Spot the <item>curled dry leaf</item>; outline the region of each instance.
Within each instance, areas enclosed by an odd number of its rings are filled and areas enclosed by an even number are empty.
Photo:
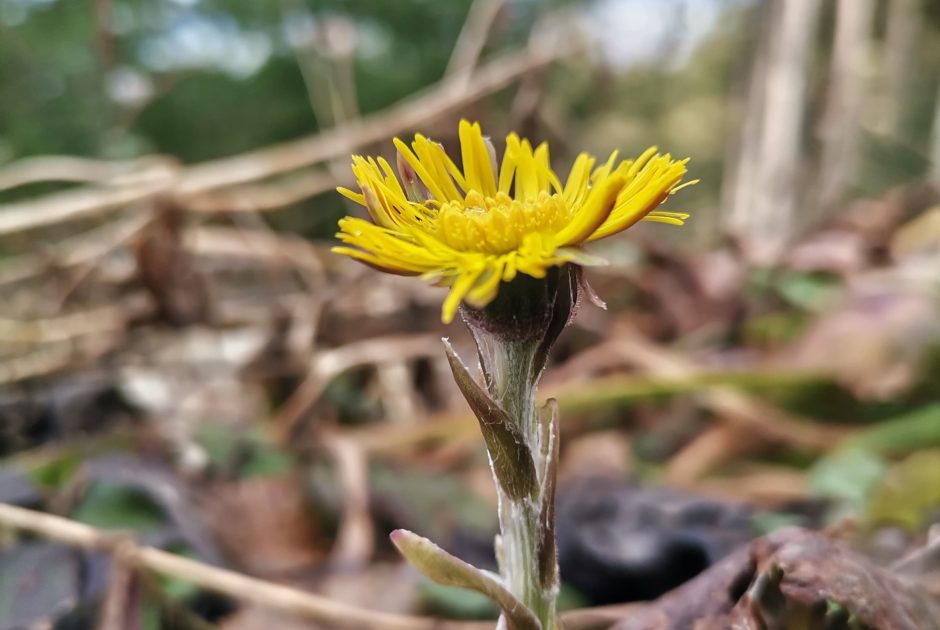
[[[821,533],[792,528],[776,532],[737,552],[702,575],[659,599],[646,609],[615,626],[619,630],[665,630],[675,628],[693,628],[697,630],[763,630],[768,628],[822,630],[830,628],[892,630],[934,630],[940,627],[940,603],[925,590],[923,584],[877,565],[843,543],[832,540]]]

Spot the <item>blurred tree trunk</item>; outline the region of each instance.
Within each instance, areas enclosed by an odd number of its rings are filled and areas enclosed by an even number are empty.
[[[887,4],[886,29],[882,52],[881,76],[877,107],[875,114],[874,127],[878,133],[895,138],[900,136],[900,128],[903,117],[903,105],[909,93],[911,72],[921,31],[918,19],[923,0],[889,0]]]
[[[928,156],[930,163],[929,181],[940,190],[940,87],[938,87],[934,108],[929,155]]]
[[[820,151],[815,186],[817,211],[825,213],[843,200],[857,173],[861,117],[866,95],[870,44],[874,14],[874,0],[838,0],[836,6],[834,39],[824,111],[818,129]]]
[[[780,255],[792,233],[797,203],[799,168],[803,145],[801,140],[805,111],[806,73],[812,45],[819,19],[820,0],[769,0],[765,10],[763,34],[752,68],[737,154],[732,158],[724,196],[726,200],[725,230],[738,239],[749,259],[768,264]]]

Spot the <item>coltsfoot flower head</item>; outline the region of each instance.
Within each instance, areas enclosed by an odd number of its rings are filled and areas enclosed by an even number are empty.
[[[461,302],[479,310],[494,300],[502,283],[509,283],[520,273],[543,279],[550,268],[568,263],[591,265],[605,262],[584,252],[583,244],[616,234],[643,220],[682,225],[688,214],[657,210],[670,194],[681,188],[687,160],[675,160],[652,147],[633,160],[619,160],[616,151],[602,164],[585,152],[577,156],[564,183],[551,168],[547,143],[533,148],[529,141],[510,133],[501,162],[479,124],[460,121],[461,169],[440,145],[419,134],[410,146],[396,138],[398,176],[387,160],[353,156],[353,170],[361,192],[340,188],[339,192],[367,208],[372,221],[351,217],[342,218],[337,236],[344,244],[333,249],[389,273],[418,276],[451,289],[442,306],[442,321],[451,322]]]

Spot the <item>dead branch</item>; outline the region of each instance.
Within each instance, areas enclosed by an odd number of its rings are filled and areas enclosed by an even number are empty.
[[[277,210],[334,189],[336,186],[349,184],[352,177],[340,179],[330,173],[302,173],[285,180],[271,183],[238,186],[196,195],[187,199],[187,209],[192,212],[207,213],[263,212]]]
[[[288,266],[318,276],[322,274],[324,265],[320,258],[321,254],[311,242],[295,235],[282,233],[221,227],[195,227],[188,230],[185,238],[187,250],[197,256],[228,258],[271,266]]]
[[[124,161],[113,161],[67,156],[38,156],[20,160],[6,167],[0,174],[0,190],[6,190],[34,183],[55,181],[63,182],[89,183],[94,182],[101,183],[118,181],[140,176],[155,168],[162,169],[172,162],[169,158],[162,156],[150,156]]]
[[[149,222],[149,214],[136,212],[60,242],[39,253],[31,252],[7,259],[0,266],[0,285],[22,281],[45,273],[51,266],[66,267],[84,264],[101,258],[116,249],[131,242]]]
[[[167,189],[175,177],[169,170],[162,173],[154,173],[152,179],[126,186],[97,186],[56,193],[34,200],[0,206],[0,236],[41,228],[67,221],[90,217],[115,208],[122,207],[147,199]]]
[[[308,619],[327,623],[336,628],[377,628],[409,630],[456,628],[468,628],[463,624],[418,617],[403,616],[365,610],[297,589],[261,580],[170,553],[153,547],[138,544],[66,518],[0,503],[0,522],[10,527],[35,533],[55,541],[86,549],[106,551],[113,554],[120,550],[121,560],[132,566],[181,579],[207,589],[228,595],[243,601],[289,613]]]
[[[474,0],[470,7],[466,20],[455,44],[446,69],[446,76],[451,77],[456,81],[465,82],[469,80],[485,45],[492,27],[504,4],[504,0]]]
[[[59,342],[90,335],[118,332],[124,330],[129,316],[129,309],[127,304],[120,304],[65,315],[57,317],[24,321],[0,318],[0,342],[32,345],[37,344]]]
[[[359,569],[367,565],[374,551],[375,531],[369,508],[368,460],[360,445],[346,437],[334,432],[321,437],[321,442],[333,458],[343,492],[343,512],[330,560],[333,566],[342,569]]]
[[[129,567],[144,569],[183,580],[205,589],[224,594],[242,601],[326,624],[333,628],[372,630],[482,630],[492,628],[492,622],[462,622],[370,611],[295,588],[255,578],[137,543],[126,536],[109,533],[63,517],[0,503],[0,524],[15,529],[30,532],[55,541],[80,548],[107,552]],[[631,611],[639,609],[642,605],[622,605],[575,611],[562,615],[566,627],[575,630],[604,629]]]
[[[314,357],[307,375],[303,381],[284,404],[274,419],[274,424],[278,427],[282,441],[288,442],[294,434],[297,424],[319,397],[331,379],[345,371],[360,365],[373,364],[410,357],[434,356],[440,352],[440,340],[433,335],[402,336],[370,339],[317,353]]]
[[[0,386],[54,374],[60,371],[78,367],[83,363],[101,357],[119,345],[120,339],[117,335],[97,335],[46,345],[40,349],[24,356],[0,361]]]
[[[152,172],[146,180],[133,185],[92,187],[52,194],[36,200],[0,206],[0,236],[30,230],[97,214],[103,211],[141,201],[162,192],[179,197],[187,197],[231,186],[242,185],[303,168],[344,155],[364,145],[379,141],[417,126],[501,89],[516,79],[571,54],[580,48],[574,43],[558,46],[539,45],[537,37],[527,49],[496,58],[478,69],[465,84],[446,79],[424,91],[378,113],[328,130],[314,136],[231,157],[205,162],[174,172],[171,168]]]
[[[497,58],[478,69],[467,87],[446,80],[377,114],[329,130],[315,136],[278,145],[255,152],[205,163],[188,168],[173,191],[180,195],[189,195],[236,184],[241,184],[302,168],[343,155],[361,146],[379,141],[417,126],[498,90],[506,86],[517,78],[571,54],[578,49],[574,44],[547,49],[537,46]]]

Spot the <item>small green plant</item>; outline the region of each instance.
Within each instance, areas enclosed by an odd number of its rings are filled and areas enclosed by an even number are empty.
[[[541,409],[535,404],[538,384],[553,344],[574,315],[583,295],[600,302],[583,280],[581,267],[605,263],[582,249],[585,243],[621,232],[641,220],[681,225],[688,215],[657,209],[670,195],[683,187],[686,160],[677,161],[650,148],[635,160],[618,161],[616,152],[599,167],[594,156],[579,154],[564,185],[551,167],[547,144],[533,148],[530,142],[510,133],[502,161],[478,124],[461,121],[459,129],[462,168],[458,168],[440,145],[418,134],[411,147],[396,138],[398,177],[387,160],[354,156],[352,165],[361,191],[339,190],[366,208],[372,221],[350,217],[341,220],[339,238],[345,245],[333,249],[388,273],[417,276],[450,289],[442,307],[442,320],[449,324],[459,312],[476,342],[484,383],[478,382],[445,338],[445,350],[457,384],[478,419],[498,491],[500,532],[496,541],[499,575],[484,572],[450,555],[430,541],[405,530],[392,532],[392,542],[415,567],[440,584],[469,588],[490,597],[501,609],[500,628],[551,630],[558,627],[556,605],[559,583],[554,525],[554,506],[559,437],[557,405],[551,400]]]

